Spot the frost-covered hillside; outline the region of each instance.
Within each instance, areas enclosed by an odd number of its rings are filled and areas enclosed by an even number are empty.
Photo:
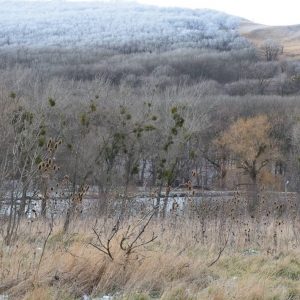
[[[239,18],[215,11],[206,9],[197,10],[177,8],[164,8],[137,4],[132,2],[102,2],[98,1],[92,2],[50,1],[13,1],[1,1],[0,12],[0,49],[6,50],[22,46],[29,47],[59,47],[70,48],[93,47],[97,46],[120,50],[124,53],[158,50],[162,51],[182,47],[206,47],[224,50],[243,47],[248,42],[244,39],[239,37],[236,29],[240,22]]]

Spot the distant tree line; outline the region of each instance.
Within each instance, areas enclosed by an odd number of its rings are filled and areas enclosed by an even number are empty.
[[[291,187],[296,188],[298,175],[297,159],[299,151],[298,136],[299,97],[288,97],[259,95],[231,96],[217,93],[211,81],[205,81],[193,84],[184,83],[167,87],[162,90],[157,86],[149,84],[135,89],[125,84],[116,86],[106,79],[100,78],[89,81],[71,81],[57,77],[47,83],[39,83],[38,78],[24,70],[17,69],[9,78],[2,78],[1,107],[1,151],[2,183],[12,180],[19,180],[22,193],[26,194],[29,184],[33,184],[39,164],[44,158],[44,150],[49,138],[54,143],[62,141],[54,156],[55,162],[60,169],[57,175],[63,177],[67,174],[73,187],[87,183],[98,187],[104,194],[108,190],[122,186],[138,185],[148,187],[154,187],[160,184],[182,184],[189,180],[190,171],[194,169],[198,172],[197,185],[204,189],[217,188],[221,180],[221,189],[234,188],[242,182],[247,183],[247,177],[233,176],[229,182],[226,177],[230,172],[239,172],[240,164],[235,156],[240,150],[236,151],[237,144],[248,145],[245,141],[236,142],[231,128],[236,122],[240,122],[239,129],[245,127],[245,140],[251,139],[252,131],[263,132],[259,139],[262,145],[253,155],[259,159],[266,156],[266,160],[260,166],[256,166],[259,170],[253,178],[258,179],[261,172],[272,174],[275,182],[290,176]],[[232,140],[225,138],[228,133]]]
[[[119,52],[101,48],[73,49],[72,50],[51,48],[42,50],[21,47],[16,51],[0,53],[0,69],[8,75],[18,68],[25,69],[39,77],[39,81],[46,82],[53,77],[66,78],[70,80],[86,80],[90,81],[96,78],[104,78],[114,85],[125,85],[137,90],[146,85],[152,85],[162,90],[175,85],[185,84],[189,85],[205,81],[210,82],[215,88],[209,90],[212,94],[225,94],[233,96],[254,95],[296,95],[299,91],[300,85],[299,80],[294,80],[300,72],[300,65],[298,61],[277,59],[282,46],[275,44],[274,54],[265,53],[264,43],[257,49],[253,46],[238,50],[224,51],[201,49],[188,49],[184,48],[164,52],[138,53],[124,55]]]

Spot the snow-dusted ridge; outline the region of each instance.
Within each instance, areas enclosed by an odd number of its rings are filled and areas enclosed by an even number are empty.
[[[180,47],[206,47],[227,50],[244,46],[245,40],[239,37],[236,29],[240,22],[240,18],[216,11],[207,9],[201,9],[165,8],[138,4],[133,2],[104,2],[100,1],[86,2],[58,1],[1,1],[0,36],[0,49],[5,50],[21,46],[30,47],[62,47],[67,48],[80,47],[106,47],[110,49],[121,49],[125,53],[158,50],[168,50]]]

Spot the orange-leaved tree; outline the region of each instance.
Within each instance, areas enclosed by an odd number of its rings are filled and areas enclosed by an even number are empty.
[[[219,138],[214,141],[215,144],[222,149],[228,149],[231,155],[231,159],[236,167],[242,169],[246,175],[250,176],[253,184],[256,185],[258,176],[262,169],[273,162],[275,162],[281,158],[281,154],[276,145],[276,140],[271,136],[272,126],[267,117],[268,116],[260,115],[255,117],[246,119],[240,118],[225,131]]]

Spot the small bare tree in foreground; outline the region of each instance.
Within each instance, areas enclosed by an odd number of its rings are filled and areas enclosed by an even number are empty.
[[[89,244],[103,253],[108,256],[111,261],[115,261],[115,253],[120,251],[125,255],[125,259],[124,268],[129,260],[130,256],[135,252],[137,248],[143,247],[148,244],[153,242],[157,237],[154,232],[149,237],[145,237],[145,231],[152,219],[156,215],[158,207],[156,207],[147,213],[136,222],[127,226],[127,229],[123,230],[122,227],[122,221],[123,221],[121,217],[118,218],[112,228],[111,232],[107,234],[101,230],[97,230],[97,220],[93,228],[93,231],[96,237],[96,242],[90,242]],[[118,244],[117,249],[113,249],[113,245]]]

